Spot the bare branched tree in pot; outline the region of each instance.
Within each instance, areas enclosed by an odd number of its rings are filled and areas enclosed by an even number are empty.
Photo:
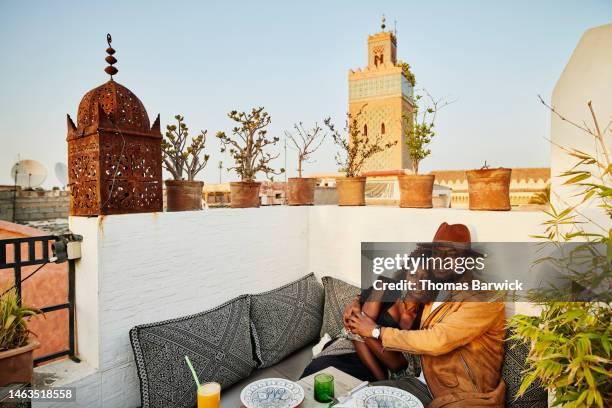
[[[361,176],[361,171],[365,161],[375,155],[388,149],[397,144],[397,141],[384,143],[383,135],[379,134],[372,138],[365,134],[361,131],[360,120],[363,110],[359,110],[356,115],[348,114],[348,118],[344,129],[347,135],[341,134],[332,122],[330,118],[326,119],[324,123],[329,128],[334,142],[340,147],[340,151],[336,155],[336,161],[345,174],[345,178],[341,178],[337,179],[338,196],[338,205],[365,205],[365,184],[366,178]]]
[[[268,177],[283,173],[284,169],[276,171],[270,166],[270,162],[280,156],[266,151],[279,141],[279,137],[269,137],[266,127],[271,123],[271,116],[261,107],[254,108],[249,112],[239,112],[234,110],[228,113],[228,117],[237,123],[232,129],[231,136],[222,131],[218,132],[216,136],[221,142],[221,152],[229,152],[235,162],[235,166],[229,167],[228,171],[234,170],[241,177],[241,182],[235,183],[230,183],[231,193],[231,206],[235,208],[252,207],[259,207],[259,193],[260,183],[255,181],[257,173],[263,173]]]
[[[202,208],[202,196],[203,182],[194,180],[197,174],[204,169],[209,159],[209,154],[203,154],[206,142],[207,130],[202,130],[198,136],[189,138],[189,130],[182,115],[175,115],[176,124],[167,125],[166,132],[161,144],[164,168],[172,175],[173,179],[165,182],[167,190],[167,207],[168,211],[198,210]],[[188,176],[186,181],[184,175]]]
[[[398,176],[400,191],[400,207],[407,208],[429,208],[433,207],[432,198],[433,187],[435,175],[419,175],[419,166],[421,161],[430,155],[431,151],[428,147],[435,135],[434,127],[437,113],[452,102],[434,98],[423,88],[423,94],[418,94],[414,97],[413,112],[403,114],[404,128],[404,136],[411,162],[412,174]]]
[[[319,149],[327,135],[317,123],[310,129],[305,129],[302,122],[294,124],[294,132],[285,131],[285,134],[293,146],[297,153],[298,169],[297,167],[298,177],[288,179],[287,193],[289,205],[310,205],[314,204],[314,189],[316,180],[311,178],[302,178],[303,164],[308,161],[313,153]]]

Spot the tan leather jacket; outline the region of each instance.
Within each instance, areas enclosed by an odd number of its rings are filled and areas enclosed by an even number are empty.
[[[505,335],[505,307],[503,303],[493,302],[472,302],[460,301],[443,303],[430,314],[432,303],[425,305],[421,322],[420,330],[401,330],[393,328],[383,328],[381,335],[383,347],[395,350],[405,351],[421,356],[421,361],[426,381],[434,399],[428,408],[483,407],[504,407],[505,385],[500,375],[503,356],[503,342]]]

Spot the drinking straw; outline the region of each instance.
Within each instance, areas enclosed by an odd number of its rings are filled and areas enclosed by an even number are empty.
[[[199,389],[200,383],[194,368],[188,356],[186,355],[185,354],[185,359],[188,366],[190,370],[197,386]]]

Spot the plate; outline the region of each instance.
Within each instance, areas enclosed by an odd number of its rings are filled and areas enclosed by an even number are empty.
[[[358,391],[353,397],[354,404],[354,408],[424,408],[424,407],[420,400],[410,393],[401,389],[387,386],[371,386]]]
[[[256,381],[246,386],[242,391],[240,396],[242,404],[248,408],[293,408],[299,405],[304,399],[305,394],[303,388],[298,384],[289,380],[278,378],[270,378]]]

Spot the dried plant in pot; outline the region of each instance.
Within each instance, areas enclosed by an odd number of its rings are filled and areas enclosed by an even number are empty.
[[[354,115],[349,114],[346,124],[345,129],[347,136],[343,136],[335,127],[329,118],[324,122],[331,132],[332,137],[335,143],[340,147],[340,151],[336,155],[336,161],[346,176],[336,180],[336,184],[338,193],[338,205],[343,206],[365,206],[365,189],[366,177],[361,176],[361,170],[366,160],[376,154],[384,151],[394,146],[397,142],[383,143],[383,136],[380,134],[372,139],[361,131],[360,120],[362,109]]]
[[[435,175],[419,175],[419,166],[421,161],[430,155],[431,151],[428,147],[435,135],[434,126],[438,111],[453,102],[434,99],[427,91],[423,89],[427,102],[419,107],[424,96],[418,93],[414,99],[414,110],[412,114],[404,114],[403,118],[405,125],[404,135],[406,144],[408,148],[408,154],[411,160],[411,168],[412,174],[406,174],[398,176],[398,180],[400,192],[400,208],[433,208],[432,197]]]
[[[278,172],[270,167],[270,162],[280,156],[271,154],[267,150],[278,142],[278,137],[268,138],[266,127],[271,123],[271,116],[262,107],[254,108],[249,112],[230,111],[227,116],[235,122],[231,136],[221,131],[216,134],[222,144],[221,152],[229,151],[235,162],[235,166],[229,167],[228,171],[235,170],[240,177],[241,182],[230,182],[231,208],[237,208],[260,207],[260,202],[259,194],[261,183],[256,181],[257,173],[263,173],[269,178],[275,174],[281,174],[285,170],[281,168]]]
[[[303,164],[308,161],[310,157],[322,144],[325,139],[327,134],[323,132],[321,127],[315,123],[314,127],[309,130],[304,129],[302,122],[294,125],[294,133],[286,131],[285,134],[297,152],[298,171],[298,177],[289,178],[287,188],[287,203],[290,205],[313,205],[316,180],[313,178],[307,178],[303,177]]]
[[[205,167],[209,159],[209,155],[203,153],[205,147],[207,131],[203,130],[194,138],[189,139],[189,130],[182,115],[175,115],[177,125],[167,125],[165,136],[162,141],[163,166],[172,175],[173,179],[165,181],[166,191],[166,205],[167,211],[179,211],[202,210],[202,204],[203,182],[195,180],[195,176]],[[185,181],[183,175],[188,176]]]
[[[42,313],[38,309],[22,306],[19,302],[15,290],[11,289],[3,293],[0,297],[0,387],[13,383],[30,383],[32,379],[33,365],[33,351],[39,347],[39,343],[32,338],[32,334],[28,329],[28,321],[30,317]]]
[[[510,190],[511,172],[511,168],[489,168],[485,161],[484,166],[480,169],[466,171],[468,184],[469,202],[469,210],[507,211],[511,209],[509,190]]]

